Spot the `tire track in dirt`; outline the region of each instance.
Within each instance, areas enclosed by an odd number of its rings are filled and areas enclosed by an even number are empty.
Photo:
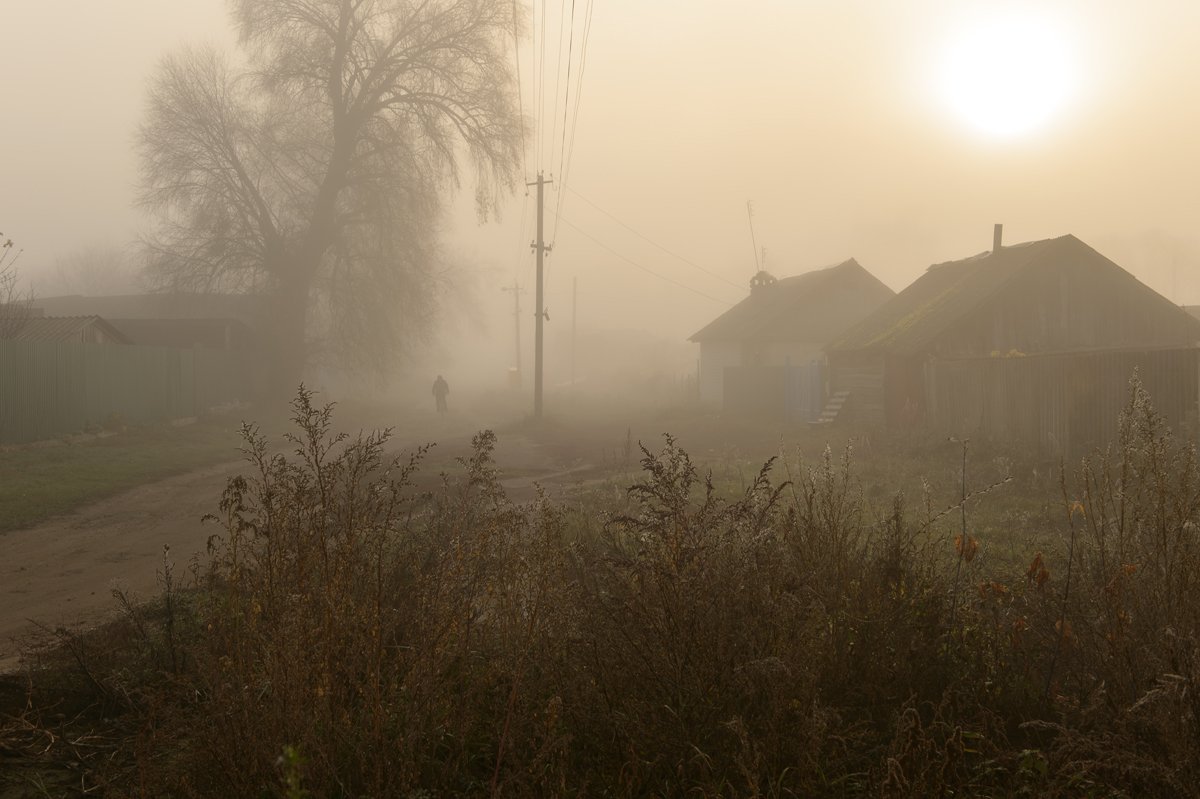
[[[199,521],[205,513],[214,512],[227,479],[246,467],[240,459],[145,484],[37,525],[0,535],[0,669],[0,674],[17,666],[21,639],[36,630],[36,624],[74,628],[91,624],[116,611],[111,589],[118,586],[145,600],[157,592],[157,570],[161,567],[164,545],[168,547],[178,575],[185,569],[193,553],[204,553],[208,536],[216,529]]]
[[[218,528],[200,521],[205,514],[215,512],[228,478],[247,471],[248,463],[238,459],[145,484],[31,527],[0,534],[0,674],[18,668],[22,642],[43,626],[50,628],[85,629],[118,612],[111,590],[118,586],[139,600],[149,600],[159,593],[157,574],[163,563],[163,546],[169,546],[178,581],[182,581],[193,554],[205,555],[207,540]],[[547,486],[564,483],[590,467],[574,458],[569,459],[517,432],[501,436],[495,453],[503,484],[515,501],[532,500],[536,484]],[[469,455],[470,426],[463,419],[438,431],[444,457]],[[393,441],[390,450],[412,446],[410,441]],[[515,470],[519,476],[503,477],[506,469]]]

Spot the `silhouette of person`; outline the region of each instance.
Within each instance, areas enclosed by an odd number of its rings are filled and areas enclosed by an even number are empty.
[[[447,383],[439,373],[432,387],[432,392],[436,402],[436,409],[438,413],[443,413],[447,411],[447,405],[446,398],[449,392],[449,388]]]

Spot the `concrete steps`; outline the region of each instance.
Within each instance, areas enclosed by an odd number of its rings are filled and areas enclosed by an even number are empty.
[[[819,418],[810,423],[816,425],[832,424],[837,418],[843,409],[850,396],[850,391],[837,391],[832,394],[826,404]]]

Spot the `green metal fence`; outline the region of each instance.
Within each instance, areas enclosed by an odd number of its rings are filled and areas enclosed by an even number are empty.
[[[197,348],[187,349],[152,346],[0,341],[0,444],[24,443],[121,423],[141,423],[195,416],[216,405],[237,400],[249,401],[254,387],[254,373],[250,353]]]

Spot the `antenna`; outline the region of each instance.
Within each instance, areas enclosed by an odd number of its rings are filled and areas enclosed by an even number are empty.
[[[756,272],[761,271],[761,267],[759,259],[759,252],[756,240],[753,224],[753,215],[752,200],[747,200],[746,205],[752,242],[752,248],[754,253]]]

